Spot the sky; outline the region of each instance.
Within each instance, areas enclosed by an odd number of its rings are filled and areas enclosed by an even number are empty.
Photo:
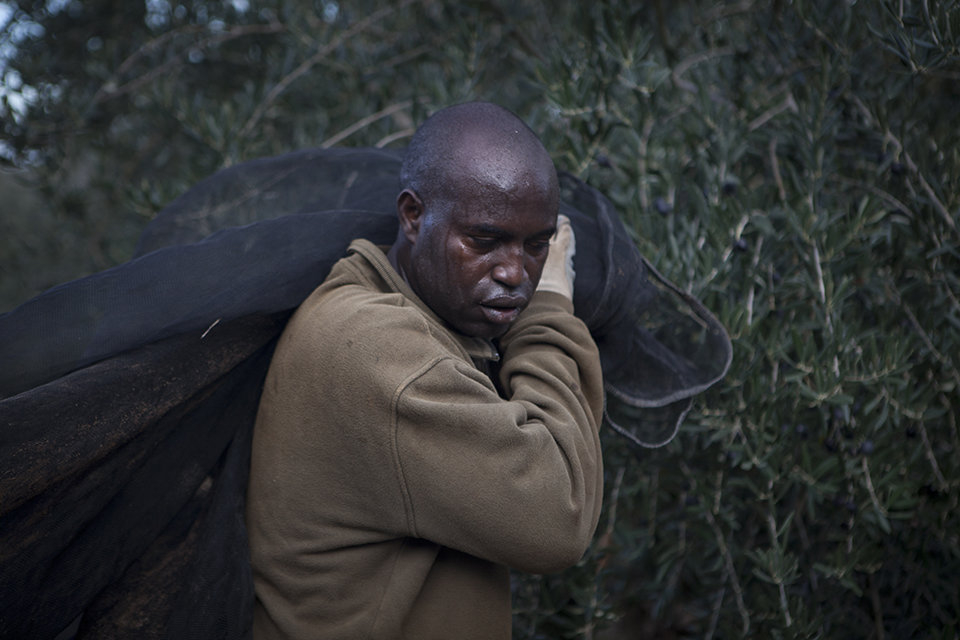
[[[5,118],[11,116],[15,118],[23,114],[26,107],[36,93],[33,87],[23,85],[20,74],[8,67],[8,60],[14,53],[17,43],[31,35],[39,35],[37,29],[42,33],[42,27],[38,24],[24,19],[13,23],[15,6],[11,2],[0,1],[0,98],[5,98],[13,114],[8,113],[4,104],[0,101],[0,117]],[[48,0],[47,9],[52,12],[60,11],[70,0]],[[4,146],[0,140],[0,147]]]
[[[13,28],[9,25],[14,13],[14,9],[9,2],[0,2],[0,119],[10,118],[6,105],[8,103],[13,113],[13,117],[23,113],[27,103],[22,91],[22,84],[19,74],[7,68],[7,62],[15,49],[13,41]],[[0,157],[9,157],[9,148],[4,141],[0,139]]]

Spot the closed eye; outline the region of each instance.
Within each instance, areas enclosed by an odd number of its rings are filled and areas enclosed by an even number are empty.
[[[476,235],[468,236],[473,245],[479,248],[493,248],[500,240],[500,238],[495,236]]]
[[[537,251],[542,251],[548,249],[550,240],[552,237],[554,232],[549,232],[551,233],[539,234],[527,240],[526,244],[530,250]]]

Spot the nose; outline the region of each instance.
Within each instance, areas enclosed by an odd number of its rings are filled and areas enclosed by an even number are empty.
[[[524,266],[524,257],[522,249],[509,248],[505,248],[498,260],[492,271],[492,276],[494,280],[505,286],[512,288],[517,288],[523,283],[525,275]]]

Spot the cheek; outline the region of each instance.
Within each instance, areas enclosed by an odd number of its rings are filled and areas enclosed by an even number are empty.
[[[484,279],[489,270],[484,260],[480,259],[467,253],[456,255],[456,259],[451,261],[449,265],[450,270],[449,281],[453,288],[457,289],[457,294],[465,296],[473,293]]]
[[[525,269],[531,281],[538,282],[542,273],[542,271],[546,261],[546,254],[541,257],[528,257],[525,263]]]
[[[478,254],[466,246],[463,242],[451,239],[448,244],[445,259],[445,270],[450,284],[462,291],[472,291],[492,268],[493,258],[490,254]]]

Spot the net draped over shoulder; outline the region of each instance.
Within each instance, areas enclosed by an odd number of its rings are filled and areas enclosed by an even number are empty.
[[[243,512],[251,433],[261,387],[276,340],[292,312],[324,278],[355,237],[390,245],[397,232],[395,205],[402,152],[376,149],[310,149],[238,164],[203,180],[160,212],[145,230],[132,260],[109,270],[55,287],[0,317],[0,588],[0,637],[54,637],[67,627],[79,637],[248,638],[253,596]],[[600,350],[607,396],[607,423],[642,446],[658,446],[672,439],[694,396],[724,377],[731,361],[731,345],[722,325],[694,298],[667,281],[643,258],[608,199],[571,175],[560,174],[561,211],[571,219],[577,241],[574,311],[587,325]]]

